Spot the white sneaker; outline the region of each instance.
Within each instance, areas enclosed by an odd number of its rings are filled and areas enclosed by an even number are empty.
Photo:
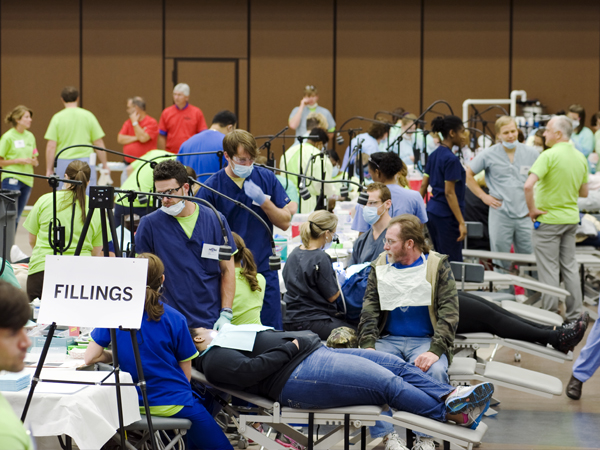
[[[385,450],[410,450],[406,447],[406,443],[396,432],[392,432],[385,436],[384,435],[383,441],[385,445]]]
[[[430,438],[419,437],[416,439],[418,439],[414,446],[413,446],[412,450],[435,450],[436,448],[434,439]]]

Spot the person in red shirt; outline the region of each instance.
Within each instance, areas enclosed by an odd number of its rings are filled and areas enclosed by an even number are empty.
[[[208,128],[202,111],[188,102],[190,91],[189,85],[183,83],[178,83],[173,90],[173,95],[174,105],[167,108],[162,112],[159,123],[158,149],[164,149],[172,153],[177,154],[182,143],[194,135]]]
[[[127,112],[129,119],[125,121],[118,135],[117,142],[123,146],[124,153],[137,157],[141,157],[149,151],[157,148],[158,126],[157,121],[145,113],[146,105],[145,100],[141,97],[138,96],[127,99]],[[136,160],[125,156],[125,162],[129,164]]]

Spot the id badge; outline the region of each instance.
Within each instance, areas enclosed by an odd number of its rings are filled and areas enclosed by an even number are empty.
[[[520,175],[524,175],[526,176],[528,175],[531,168],[531,166],[521,166],[520,169]]]
[[[211,259],[215,260],[219,260],[219,252],[220,246],[211,244],[204,243],[203,246],[201,256],[203,258]]]
[[[15,178],[9,178],[9,180],[8,184],[14,186],[18,185],[18,182],[19,180]]]
[[[22,140],[15,140],[14,143],[14,147],[18,149],[23,148],[25,148],[25,141],[21,139]]]

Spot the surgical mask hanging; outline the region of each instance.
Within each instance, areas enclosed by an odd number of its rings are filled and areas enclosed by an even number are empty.
[[[250,166],[245,166],[237,164],[233,163],[235,164],[232,164],[233,168],[233,172],[237,177],[242,178],[248,178],[251,174],[253,170],[253,164],[249,165]]]
[[[340,171],[340,168],[338,166],[334,166],[332,172],[332,178],[334,178],[338,176]]]
[[[364,207],[363,208],[363,212],[362,212],[364,220],[370,225],[374,225],[379,219],[383,214],[378,214],[378,208],[376,207],[372,207],[366,206]]]
[[[186,201],[182,200],[181,201],[174,205],[168,207],[163,205],[162,207],[161,205],[161,210],[167,214],[173,216],[177,216],[181,213],[185,206],[185,202]]]
[[[509,142],[504,141],[502,144],[504,147],[510,150],[515,149],[517,144],[517,141],[511,143]]]

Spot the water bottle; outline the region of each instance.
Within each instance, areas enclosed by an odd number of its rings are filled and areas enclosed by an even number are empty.
[[[39,315],[40,308],[41,304],[41,301],[38,297],[31,302],[31,304],[33,308],[33,320],[36,321]]]

